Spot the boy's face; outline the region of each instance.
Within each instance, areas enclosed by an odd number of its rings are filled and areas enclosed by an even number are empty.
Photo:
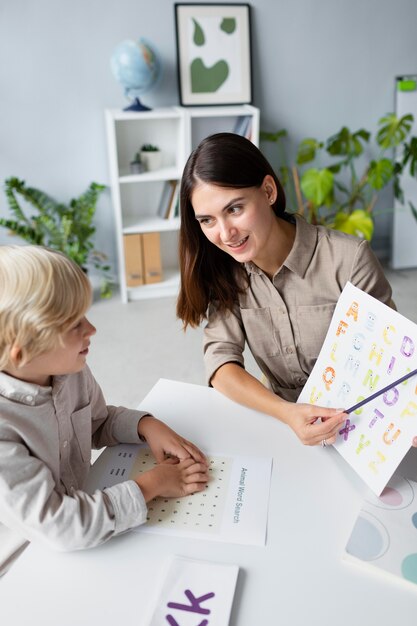
[[[16,370],[13,375],[28,382],[32,382],[41,385],[46,385],[50,384],[51,376],[75,373],[82,370],[86,363],[86,359],[90,342],[90,338],[96,331],[95,327],[84,316],[79,320],[68,330],[62,335],[63,345],[58,344],[56,348],[45,353],[35,357],[25,365]]]

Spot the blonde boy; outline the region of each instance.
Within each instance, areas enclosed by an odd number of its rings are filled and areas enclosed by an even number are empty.
[[[156,496],[177,497],[204,489],[208,478],[206,460],[201,451],[158,420],[145,412],[106,405],[101,390],[86,364],[91,336],[97,331],[84,316],[91,303],[91,285],[82,270],[64,255],[39,246],[2,246],[0,250],[0,574],[4,573],[30,541],[37,541],[59,550],[74,550],[96,546],[112,537],[146,521],[146,502]],[[139,443],[141,439],[147,441],[158,462],[155,468],[131,480],[89,495],[83,489],[90,465],[91,449],[119,443]]]

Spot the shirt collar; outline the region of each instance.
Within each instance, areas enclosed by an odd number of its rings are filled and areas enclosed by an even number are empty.
[[[316,249],[318,237],[318,232],[315,226],[311,225],[301,216],[295,214],[296,224],[296,234],[293,246],[284,263],[288,269],[303,278],[310,264]]]
[[[32,383],[27,382],[13,377],[4,372],[0,372],[0,395],[11,400],[24,404],[32,406],[42,404],[46,398],[51,396],[52,392],[52,387],[45,386],[45,387]],[[52,384],[55,385],[55,379]]]
[[[291,250],[283,264],[288,269],[303,278],[309,266],[317,245],[318,233],[316,228],[310,224],[301,216],[294,214],[296,229],[296,233],[294,243]],[[247,272],[257,274],[263,274],[262,270],[252,262],[243,263]]]

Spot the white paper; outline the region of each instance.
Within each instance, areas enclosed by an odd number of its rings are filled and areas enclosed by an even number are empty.
[[[339,408],[349,408],[417,367],[417,325],[398,313],[352,285],[347,283],[339,299],[323,345],[316,363],[298,400],[320,406]],[[356,471],[378,496],[411,446],[412,438],[417,435],[417,377],[413,377],[352,413],[338,433],[335,448]]]
[[[210,480],[205,490],[183,498],[156,498],[148,503],[148,522],[137,528],[137,532],[152,532],[252,545],[265,545],[272,460],[271,458],[222,455],[208,455]],[[96,489],[103,489],[133,477],[155,466],[155,461],[149,447],[144,444],[122,444],[106,449],[92,466],[86,489],[90,494]]]
[[[391,480],[379,498],[371,495],[364,503],[347,544],[345,557],[349,560],[353,557],[359,563],[373,566],[398,577],[411,583],[417,584],[417,483],[395,475]]]
[[[238,566],[229,564],[222,564],[189,559],[184,557],[175,556],[171,559],[161,588],[153,605],[150,618],[146,622],[146,626],[160,626],[164,624],[171,626],[196,626],[196,624],[214,626],[227,626],[229,622],[235,588],[238,575]]]

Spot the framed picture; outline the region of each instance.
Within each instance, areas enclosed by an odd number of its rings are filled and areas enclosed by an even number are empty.
[[[243,104],[252,102],[251,50],[250,43],[250,4],[188,4],[175,4],[175,11],[178,75],[180,102],[182,106]]]

